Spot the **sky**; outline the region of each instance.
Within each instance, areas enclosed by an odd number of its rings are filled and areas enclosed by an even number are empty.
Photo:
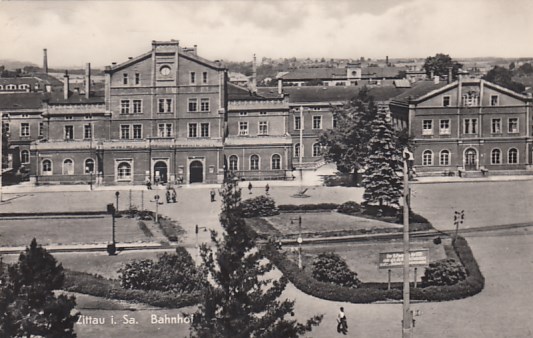
[[[294,57],[303,58],[386,58],[424,57],[442,52],[456,58],[489,56],[506,57],[533,57],[533,0],[297,0],[141,1],[46,1],[0,1],[0,59],[11,59],[42,64],[42,49],[47,47],[49,67],[82,66],[88,61],[95,67],[102,67],[113,62],[121,62],[150,50],[152,40],[179,40],[180,46],[189,47],[197,44],[199,55],[211,60],[251,61],[254,53],[259,57],[286,58]]]

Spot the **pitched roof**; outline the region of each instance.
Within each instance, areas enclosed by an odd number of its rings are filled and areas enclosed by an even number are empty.
[[[0,94],[0,110],[9,111],[7,110],[26,109],[41,109],[42,107],[43,94],[39,93],[11,93],[7,94]]]
[[[362,77],[370,77],[379,79],[386,78],[394,78],[398,77],[398,76],[401,71],[407,71],[407,67],[386,67],[371,66],[367,67],[362,67]]]
[[[246,88],[237,85],[232,83],[228,83],[227,85],[228,91],[228,100],[230,101],[247,100],[245,101],[265,100],[266,98],[261,95],[252,92]]]
[[[406,104],[409,102],[409,98],[416,99],[421,97],[431,92],[444,87],[449,84],[445,81],[441,81],[436,85],[433,80],[425,80],[419,81],[414,83],[411,88],[404,91],[392,100],[394,102]]]
[[[46,93],[46,101],[51,105],[58,105],[81,104],[105,104],[105,91],[91,91],[89,98],[87,99],[84,94],[81,94],[75,91],[74,92],[70,91],[68,99],[65,100],[63,92],[56,92]]]
[[[286,80],[306,80],[325,79],[329,79],[341,77],[346,77],[347,73],[345,68],[300,68],[290,72],[284,75],[280,76],[281,79]]]

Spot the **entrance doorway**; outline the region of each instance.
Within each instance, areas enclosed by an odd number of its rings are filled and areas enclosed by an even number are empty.
[[[202,183],[203,181],[203,165],[201,161],[195,160],[190,163],[190,183]]]
[[[167,183],[168,179],[168,167],[165,161],[159,161],[154,164],[154,181],[160,183]]]
[[[465,151],[465,170],[477,170],[477,151],[474,149],[470,148]]]

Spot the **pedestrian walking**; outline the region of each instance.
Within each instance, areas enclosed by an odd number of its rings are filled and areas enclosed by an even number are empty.
[[[214,189],[211,189],[210,193],[211,201],[211,202],[215,202],[215,196],[216,194]]]
[[[337,317],[337,331],[338,333],[342,333],[345,335],[347,335],[348,329],[347,320],[346,316],[344,312],[344,308],[340,306],[340,310]]]
[[[146,180],[146,185],[148,190],[152,190],[151,182],[148,178],[148,180]]]
[[[171,194],[170,190],[167,190],[166,193],[166,202],[169,203],[171,202]]]
[[[251,182],[250,181],[248,186],[249,194],[252,194],[252,189],[253,187]]]
[[[269,195],[269,192],[270,188],[268,182],[265,187],[266,195]]]
[[[172,202],[174,203],[178,202],[176,201],[177,197],[177,194],[174,188],[172,188],[171,194]]]

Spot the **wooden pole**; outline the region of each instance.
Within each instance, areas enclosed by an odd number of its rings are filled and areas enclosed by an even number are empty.
[[[391,288],[391,269],[388,269],[388,286],[387,290],[390,290]]]

